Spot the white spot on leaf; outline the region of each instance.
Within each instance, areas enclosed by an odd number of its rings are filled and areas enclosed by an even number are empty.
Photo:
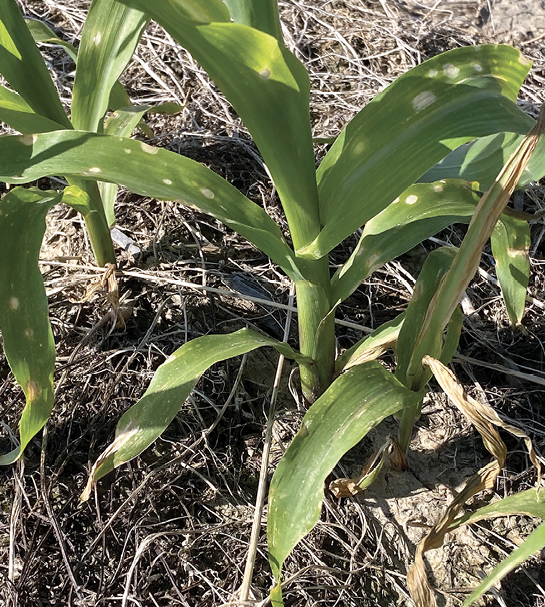
[[[473,69],[477,72],[481,72],[483,71],[483,67],[479,64],[478,63],[474,63],[473,65]]]
[[[461,70],[452,64],[448,63],[443,66],[443,74],[449,78],[456,78]]]
[[[354,150],[353,151],[354,155],[358,155],[362,153],[366,147],[364,142],[360,141],[354,146]]]
[[[100,43],[102,35],[100,31],[98,31],[93,38],[93,42],[96,46],[97,45]]]
[[[151,146],[148,145],[142,142],[141,143],[141,148],[143,152],[150,154],[157,154],[159,150],[159,148]]]
[[[17,310],[19,307],[19,303],[20,305],[19,299],[16,297],[11,297],[9,301],[10,308],[13,310]]]
[[[434,193],[435,192],[442,192],[444,188],[444,186],[440,183],[435,183],[433,186]]]
[[[418,95],[414,98],[412,103],[415,110],[419,111],[427,107],[432,104],[436,101],[436,96],[430,91],[424,91]]]
[[[400,197],[398,197],[394,200],[393,200],[392,204],[398,203],[400,199]]]
[[[33,329],[31,328],[26,328],[24,332],[25,337],[30,338],[33,336]]]
[[[37,136],[38,135],[32,134],[27,134],[19,137],[19,139],[20,143],[26,146],[30,146],[34,144],[36,140]]]
[[[170,179],[166,178],[162,180],[164,184],[169,185],[173,184],[172,183],[172,181]]]
[[[131,150],[127,148],[125,148],[124,151],[127,154],[131,154]]]
[[[266,80],[270,78],[271,72],[269,68],[264,68],[259,72],[259,76],[263,79]]]
[[[406,204],[410,205],[415,204],[418,200],[418,196],[414,195],[409,195],[406,199]]]
[[[98,167],[92,167],[87,171],[90,173],[96,174],[101,172],[101,169]]]
[[[428,71],[428,77],[432,78],[437,76],[438,75],[438,71],[434,69],[432,69]]]
[[[41,391],[35,381],[31,380],[29,380],[26,385],[26,391],[28,399],[28,400],[32,401],[36,399],[39,395]]]
[[[210,190],[206,188],[202,188],[201,191],[201,192],[205,197],[209,199],[213,199],[214,197],[214,193]]]

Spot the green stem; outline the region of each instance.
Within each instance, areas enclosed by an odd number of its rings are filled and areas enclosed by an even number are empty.
[[[330,281],[328,259],[325,257],[318,260],[305,260],[299,265],[304,266],[305,275],[309,280],[296,282],[296,288],[299,331],[299,345],[301,353],[312,358],[314,362],[309,365],[301,365],[300,371],[303,394],[306,400],[311,403],[315,401],[330,384],[333,378],[335,359],[335,348],[334,315],[331,311],[330,292]]]
[[[96,183],[89,181],[72,177],[68,180],[71,185],[76,185],[87,193],[89,197],[89,211],[83,215],[86,228],[97,265],[103,267],[108,263],[112,264],[116,263],[115,253],[109,227],[104,210],[101,197]]]

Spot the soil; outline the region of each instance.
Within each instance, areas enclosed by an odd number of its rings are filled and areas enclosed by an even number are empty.
[[[120,290],[130,314],[123,329],[113,327],[103,292],[86,299],[87,288],[99,277],[79,216],[62,206],[50,212],[41,259],[57,350],[56,405],[45,433],[31,442],[22,462],[0,469],[0,606],[74,605],[213,606],[237,604],[250,538],[276,355],[267,350],[218,364],[207,372],[164,435],[138,458],[101,480],[88,503],[78,503],[92,463],[112,440],[117,420],[144,392],[156,368],[183,343],[198,336],[251,326],[275,337],[282,337],[286,311],[246,300],[248,294],[279,304],[289,304],[289,282],[261,253],[214,220],[173,203],[142,199],[122,190],[117,203],[117,229],[131,240],[117,246]],[[427,4],[411,0],[334,0],[315,2],[288,0],[279,2],[287,45],[308,68],[312,83],[311,112],[315,136],[336,136],[347,122],[384,87],[415,64],[448,49],[483,42],[509,42],[535,62],[518,101],[533,116],[545,98],[545,1],[440,0]],[[433,383],[411,445],[407,473],[386,469],[367,491],[354,498],[336,499],[327,491],[320,523],[299,545],[285,564],[285,605],[340,605],[344,606],[411,605],[405,577],[418,543],[468,478],[491,459],[478,435]],[[154,104],[169,100],[185,106],[176,116],[156,115],[147,120],[154,135],[137,137],[204,162],[265,208],[284,229],[286,224],[268,174],[243,125],[192,59],[153,23],[123,79],[133,101]],[[545,442],[543,220],[532,223],[530,296],[522,332],[510,328],[488,250],[483,256],[482,271],[467,290],[469,305],[459,352],[451,366],[472,396],[487,400],[504,417],[523,428],[542,452]],[[536,521],[519,515],[458,529],[427,560],[440,605],[459,606],[480,580],[536,527]],[[429,241],[371,276],[338,310],[340,350],[349,347],[365,334],[358,326],[373,328],[402,312],[410,298],[416,272],[436,241]],[[545,607],[545,569],[539,552],[480,600],[479,605]],[[89,2],[84,0],[21,0],[25,16],[43,19],[68,41],[77,41]],[[277,408],[269,476],[299,426],[306,409],[292,394],[297,373],[286,363]],[[537,478],[519,441],[504,436],[511,453],[494,490],[477,496],[470,508],[534,486]],[[11,449],[24,400],[4,357],[0,354],[1,453]],[[343,458],[332,477],[356,477],[370,454],[388,434],[396,435],[396,422],[389,419]],[[265,604],[273,581],[267,560],[264,512],[249,604]],[[42,50],[63,98],[68,98],[74,67],[59,48],[44,44]],[[517,201],[525,211],[535,213],[545,206],[545,185],[533,184]],[[331,254],[331,265],[343,262],[356,242],[355,236]],[[436,236],[439,240],[459,245],[464,232],[458,225]],[[296,347],[296,330],[292,322],[289,341]],[[60,187],[57,182],[43,181],[41,187]]]

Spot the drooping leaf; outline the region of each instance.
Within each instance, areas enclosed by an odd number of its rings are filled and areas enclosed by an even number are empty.
[[[115,441],[99,458],[94,467],[82,499],[87,499],[88,493],[93,483],[115,468],[140,454],[161,435],[181,408],[189,394],[203,373],[215,363],[246,353],[263,346],[271,346],[286,357],[303,362],[308,360],[288,345],[248,329],[242,329],[230,335],[211,335],[198,338],[184,344],[159,367],[143,397],[122,416],[117,425]]]
[[[335,372],[339,373],[348,369],[353,366],[378,358],[382,354],[390,347],[395,347],[401,327],[404,321],[405,313],[402,313],[392,320],[383,324],[371,333],[363,338],[337,358],[335,365]]]
[[[102,132],[102,121],[107,110],[112,88],[131,58],[148,19],[142,11],[128,7],[116,0],[94,0],[89,10],[85,23],[79,49],[73,91],[72,108],[72,122],[75,129],[97,132]]]
[[[278,585],[275,591],[278,596],[282,564],[294,547],[314,526],[319,518],[324,491],[324,481],[341,457],[356,444],[375,426],[386,417],[422,399],[422,394],[410,391],[397,381],[379,362],[371,361],[352,368],[340,376],[312,406],[304,417],[301,428],[281,460],[273,477],[269,492],[268,536],[269,548],[269,561]]]
[[[0,85],[0,121],[6,123],[14,129],[24,134],[50,131],[64,129],[65,127],[45,117],[35,113],[20,95]]]
[[[49,209],[60,201],[61,195],[55,192],[40,191],[36,188],[16,188],[2,198],[0,206],[0,324],[6,357],[15,378],[24,391],[26,403],[20,422],[20,447],[10,454],[0,457],[0,465],[10,464],[17,459],[34,436],[47,422],[54,402],[53,378],[55,359],[55,346],[48,316],[48,303],[42,277],[38,265],[39,253],[45,231],[45,217]]]
[[[531,64],[522,54],[511,47],[498,45],[484,45],[456,49],[436,57],[414,68],[399,78],[361,111],[339,136],[318,169],[321,220],[324,226],[315,242],[300,252],[317,257],[323,256],[350,234],[380,212],[396,197],[457,146],[474,138],[505,131],[526,133],[533,121],[515,105],[518,90]]]
[[[71,44],[61,39],[42,21],[33,19],[25,19],[27,26],[35,42],[43,42],[62,46],[70,57],[76,64],[77,61],[77,49]]]
[[[310,85],[307,72],[299,60],[273,37],[258,30],[236,23],[228,23],[228,16],[220,22],[200,23],[185,18],[174,0],[151,3],[146,0],[121,0],[127,4],[143,9],[190,52],[225,95],[252,135],[270,171],[284,208],[295,248],[306,245],[315,238],[320,228],[317,206],[317,192],[315,166],[309,115],[309,95]]]
[[[491,237],[492,252],[496,260],[496,274],[500,283],[502,293],[510,321],[515,326],[520,325],[524,312],[530,272],[529,245],[531,241],[529,224],[525,221],[504,215],[494,228]]]
[[[450,530],[453,530],[462,525],[474,523],[479,521],[502,516],[519,515],[523,515],[545,519],[545,491],[541,490],[538,492],[534,489],[530,489],[514,494],[494,502],[473,512],[468,512],[456,519],[451,525]]]
[[[511,571],[545,546],[545,523],[542,523],[539,527],[532,532],[528,538],[493,570],[470,595],[464,602],[462,607],[467,607],[472,604],[488,590],[501,580]]]
[[[35,113],[62,125],[66,128],[71,128],[71,124],[66,115],[56,90],[44,62],[15,0],[1,0],[0,5],[0,72],[14,90],[19,94]]]
[[[418,181],[423,182],[432,182],[441,179],[459,178],[478,182],[482,191],[486,191],[492,184],[496,176],[523,139],[523,135],[512,133],[501,133],[477,139],[470,143],[461,146],[452,152],[423,175]],[[540,142],[518,183],[517,188],[522,187],[532,181],[537,181],[545,175],[545,142]]]
[[[277,225],[262,208],[250,201],[235,188],[208,168],[180,155],[127,138],[71,131],[58,131],[54,133],[20,136],[0,136],[0,179],[10,183],[23,183],[48,175],[76,175],[90,179],[115,182],[138,194],[164,200],[175,200],[213,216],[260,248],[294,280],[302,279],[293,254]]]
[[[431,184],[423,183],[410,186],[395,200],[366,224],[359,242],[349,259],[335,274],[332,279],[332,301],[337,302],[343,301],[375,270],[411,249],[419,243],[450,225],[459,222],[469,223],[480,197],[473,189],[476,185],[460,180],[445,180]]]

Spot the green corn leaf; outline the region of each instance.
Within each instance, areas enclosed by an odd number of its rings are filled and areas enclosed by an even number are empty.
[[[449,530],[453,530],[463,525],[474,523],[483,520],[502,516],[521,515],[545,519],[545,493],[542,489],[538,492],[534,489],[529,489],[494,502],[473,512],[466,513],[455,520],[452,524]]]
[[[19,9],[15,0],[1,0],[0,5],[0,72],[14,90],[19,94],[35,113],[62,125],[66,128],[71,128],[71,124],[66,115],[45,64]]]
[[[210,367],[217,362],[241,355],[264,346],[271,346],[287,358],[308,362],[307,358],[299,354],[287,344],[248,329],[242,329],[230,335],[214,335],[197,338],[183,345],[159,367],[143,397],[122,416],[117,425],[115,442],[103,453],[95,465],[89,483],[95,482],[115,468],[140,454],[162,434],[178,412],[202,374]]]
[[[440,179],[459,178],[478,182],[482,191],[486,191],[492,184],[495,178],[522,140],[524,136],[513,133],[501,133],[481,138],[461,146],[452,152],[420,178],[419,182],[432,182]],[[517,188],[520,188],[532,181],[537,181],[545,175],[545,141],[539,143],[532,157],[518,183]]]
[[[310,83],[305,68],[277,39],[256,29],[235,23],[217,22],[202,24],[184,19],[177,2],[173,0],[151,3],[146,0],[121,0],[126,3],[143,9],[191,53],[225,95],[252,135],[270,171],[284,208],[295,248],[308,244],[316,237],[320,228],[317,205],[317,193],[314,152],[312,142],[309,114],[309,97]]]
[[[269,548],[269,561],[278,585],[275,592],[278,597],[281,568],[284,561],[295,546],[314,526],[319,518],[324,492],[324,481],[344,454],[355,445],[374,427],[386,417],[422,399],[422,394],[409,391],[395,379],[393,375],[377,362],[372,361],[352,368],[340,376],[311,407],[303,419],[302,425],[279,464],[272,480],[269,492],[268,536]]]
[[[335,373],[337,374],[355,365],[378,357],[390,347],[395,347],[399,334],[402,325],[406,314],[402,313],[392,320],[383,324],[371,333],[363,338],[337,358],[335,365]]]
[[[25,19],[27,26],[35,42],[41,42],[59,45],[63,47],[75,64],[77,61],[77,50],[73,45],[61,39],[42,21],[31,19]]]
[[[472,604],[480,597],[509,573],[535,553],[541,550],[545,545],[545,522],[532,532],[526,540],[494,569],[471,594],[464,602],[462,607],[467,607]]]
[[[143,116],[152,106],[131,106],[124,108],[119,108],[106,120],[104,128],[105,134],[115,136],[129,138],[134,130],[142,121]],[[115,212],[114,208],[118,190],[117,183],[99,182],[98,185],[107,222],[110,227],[115,224]]]
[[[337,302],[343,301],[374,271],[388,262],[411,249],[419,243],[450,225],[459,222],[469,223],[479,200],[479,194],[471,188],[477,186],[461,180],[449,180],[428,184],[416,184],[409,187],[392,203],[367,223],[357,246],[348,260],[335,274],[332,279],[332,301]]]
[[[527,222],[504,214],[501,221],[496,224],[491,236],[492,252],[496,260],[496,274],[500,283],[502,293],[510,321],[515,326],[520,325],[524,312],[530,272],[529,245],[531,241],[530,228]]]
[[[412,297],[406,312],[404,322],[399,334],[397,345],[397,358],[396,377],[405,385],[413,389],[422,389],[433,374],[427,367],[422,375],[415,379],[415,370],[410,367],[410,363],[415,345],[428,310],[429,305],[443,277],[449,269],[458,250],[454,247],[440,247],[429,254],[422,268],[417,280]],[[435,335],[427,335],[429,346],[429,355],[439,359],[442,349],[442,333],[438,331]]]
[[[283,45],[283,38],[281,25],[279,17],[277,0],[225,0],[225,3],[229,9],[232,18],[234,22],[252,27],[270,35],[274,37]]]
[[[436,57],[414,68],[399,78],[362,110],[339,136],[319,168],[318,175],[321,219],[324,227],[315,242],[300,253],[318,257],[325,255],[345,238],[381,211],[424,173],[460,144],[475,138],[505,131],[526,133],[533,121],[515,105],[517,92],[531,64],[520,52],[508,46],[485,45],[455,49]],[[391,179],[394,166],[396,178]]]
[[[302,279],[292,251],[285,241],[279,228],[263,209],[246,198],[239,191],[209,169],[192,160],[166,150],[149,146],[139,141],[120,137],[70,131],[58,131],[53,133],[19,136],[0,136],[0,179],[10,183],[24,183],[48,175],[72,175],[117,183],[138,194],[164,200],[179,200],[184,204],[211,215],[255,244],[276,263],[294,280]]]
[[[20,95],[0,85],[0,121],[6,123],[14,129],[24,134],[43,132],[64,129],[65,127],[45,117],[35,113]]]
[[[0,302],[0,328],[2,332],[5,354],[16,380],[23,389],[26,399],[26,405],[23,411],[20,424],[20,448],[9,454],[0,458],[0,464],[9,464],[17,459],[34,436],[47,422],[54,402],[53,377],[55,360],[55,347],[48,316],[48,304],[42,277],[38,265],[39,252],[45,231],[45,217],[49,209],[60,201],[61,195],[54,192],[41,191],[36,188],[15,188],[0,200]]]
[[[142,11],[125,6],[116,0],[94,0],[89,10],[85,24],[79,49],[73,92],[72,109],[72,121],[75,129],[97,132],[102,131],[102,120],[107,110],[112,88],[131,58],[148,19]]]
[[[444,340],[440,358],[440,362],[445,365],[449,364],[458,347],[462,328],[463,328],[464,316],[463,311],[459,305],[454,311],[448,325],[446,334]]]

